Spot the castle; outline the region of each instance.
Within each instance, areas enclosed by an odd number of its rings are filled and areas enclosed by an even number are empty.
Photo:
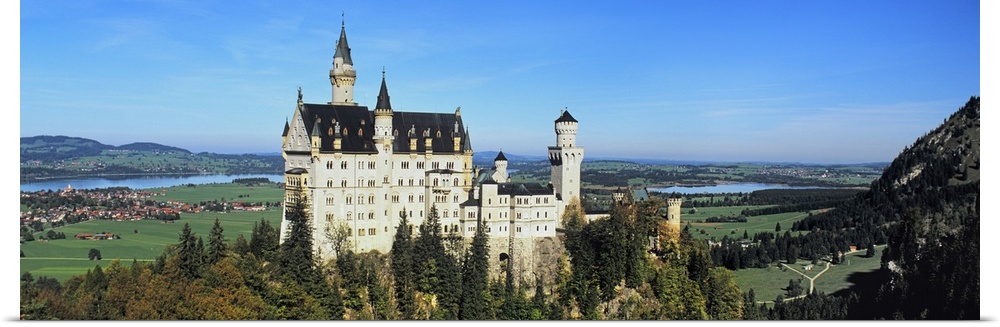
[[[519,270],[530,271],[541,263],[536,261],[539,244],[558,242],[555,237],[561,216],[569,199],[580,197],[580,168],[585,150],[576,143],[578,121],[566,110],[555,120],[556,145],[547,147],[552,179],[550,185],[511,183],[507,171],[507,160],[502,151],[495,157],[493,169],[476,169],[472,163],[473,150],[468,127],[463,122],[460,108],[451,113],[410,112],[394,110],[390,102],[384,69],[375,108],[371,110],[354,102],[353,89],[357,76],[353,63],[343,23],[329,75],[333,98],[326,104],[303,103],[301,89],[290,121],[286,121],[282,138],[282,154],[285,160],[285,203],[306,199],[316,251],[324,261],[334,257],[333,245],[327,234],[328,229],[347,226],[350,249],[357,253],[372,251],[389,252],[402,214],[407,215],[411,229],[417,236],[419,226],[432,210],[436,210],[444,233],[460,235],[468,240],[472,239],[481,220],[490,239],[491,260],[494,264],[511,257]],[[288,222],[282,215],[281,240],[288,234]]]

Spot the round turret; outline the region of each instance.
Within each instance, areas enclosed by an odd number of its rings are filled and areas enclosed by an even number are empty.
[[[508,178],[507,173],[508,161],[501,150],[498,154],[494,161],[494,167],[495,172],[494,179],[499,182],[504,181]]]
[[[557,137],[557,141],[556,145],[559,147],[575,147],[575,139],[578,129],[578,121],[570,115],[567,110],[563,110],[561,115],[555,122],[555,130]]]

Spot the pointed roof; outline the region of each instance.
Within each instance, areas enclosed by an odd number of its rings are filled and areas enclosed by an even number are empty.
[[[319,120],[318,117],[314,120],[314,125],[311,134],[311,136],[315,137],[319,137],[320,135],[320,118]]]
[[[556,120],[555,121],[556,123],[561,122],[579,122],[574,118],[572,117],[568,111],[569,110],[563,110],[561,116]]]
[[[502,151],[503,150],[499,151],[497,157],[493,160],[496,161],[507,161],[507,159],[504,155]]]
[[[342,19],[342,27],[339,40],[337,44],[334,58],[342,57],[345,64],[353,65],[350,53],[350,48],[347,41],[345,25]]]
[[[468,128],[466,128],[463,141],[463,150],[466,151],[472,151],[471,141],[470,138]]]
[[[387,109],[391,110],[392,109],[387,89],[385,78],[385,73],[383,69],[383,74],[382,79],[381,86],[377,100],[377,105],[376,103],[375,109]]]
[[[282,134],[283,137],[288,135],[288,133],[290,129],[289,123],[286,117],[286,121],[284,126],[284,130]]]

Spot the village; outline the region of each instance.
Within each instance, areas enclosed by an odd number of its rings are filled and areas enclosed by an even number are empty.
[[[106,220],[125,221],[151,219],[161,220],[165,223],[170,223],[180,218],[180,213],[195,213],[205,211],[221,212],[238,211],[265,211],[268,205],[277,205],[270,203],[259,203],[212,201],[192,204],[175,201],[158,201],[153,199],[154,196],[162,196],[164,192],[156,192],[148,190],[135,190],[124,187],[80,190],[68,185],[65,189],[56,191],[46,190],[34,192],[21,192],[21,204],[28,208],[19,215],[22,229],[38,232],[45,230],[45,224],[57,227],[89,220]],[[108,239],[113,237],[94,235],[77,236],[78,239]]]

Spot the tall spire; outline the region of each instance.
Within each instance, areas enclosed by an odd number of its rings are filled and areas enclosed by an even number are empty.
[[[347,39],[346,34],[345,24],[342,13],[342,27],[339,40],[338,40],[335,54],[334,58],[341,57],[343,59],[344,64],[353,65]]]
[[[386,84],[385,77],[385,70],[383,66],[382,79],[380,91],[377,99],[377,103],[375,107],[377,109],[385,109],[392,110]]]

